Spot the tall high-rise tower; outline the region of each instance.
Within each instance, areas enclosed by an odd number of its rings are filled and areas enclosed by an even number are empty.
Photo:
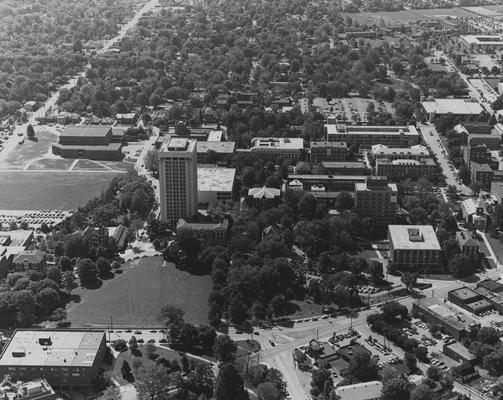
[[[198,202],[197,195],[197,141],[184,138],[169,138],[164,141],[161,147],[159,154],[159,172],[160,194],[161,220],[172,224],[176,224],[179,218],[189,218],[196,214]]]

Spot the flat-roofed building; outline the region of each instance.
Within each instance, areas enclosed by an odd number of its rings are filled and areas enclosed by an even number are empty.
[[[34,329],[17,329],[4,347],[0,357],[0,376],[8,375],[17,380],[28,381],[40,378],[42,375],[55,388],[68,389],[72,388],[91,387],[93,380],[97,375],[106,352],[106,339],[104,330],[64,329],[56,330]]]
[[[348,155],[348,148],[346,142],[329,142],[312,141],[310,144],[310,163],[317,164],[326,161],[343,161],[347,159]]]
[[[232,200],[233,196],[236,169],[232,168],[214,167],[197,167],[197,186],[198,204],[214,204],[219,201]]]
[[[471,328],[478,325],[474,320],[461,313],[457,313],[446,307],[444,303],[435,297],[429,297],[413,303],[412,311],[413,315],[417,315],[423,320],[427,322],[439,325],[443,331],[451,335],[457,340],[459,340],[467,335]]]
[[[389,179],[394,181],[406,179],[406,178],[417,179],[423,177],[429,180],[436,178],[439,174],[437,165],[432,158],[424,158],[420,160],[414,159],[392,159],[394,160],[380,158],[376,160],[376,174],[380,176],[385,176]]]
[[[197,144],[197,159],[198,163],[202,164],[207,163],[212,163],[227,162],[234,155],[235,151],[235,142],[209,141],[199,141]]]
[[[325,161],[321,163],[325,171],[331,174],[342,175],[349,175],[353,176],[358,175],[369,175],[370,171],[365,162],[361,161]]]
[[[180,218],[189,218],[193,216],[197,213],[198,200],[197,193],[198,188],[197,177],[197,141],[184,138],[167,138],[161,146],[159,153],[159,174],[160,196],[161,219],[172,224],[176,224]]]
[[[377,400],[381,398],[382,391],[383,387],[383,383],[379,381],[372,381],[368,382],[360,383],[349,385],[335,387],[335,392],[337,396],[338,396],[340,400]]]
[[[462,117],[477,116],[481,114],[483,110],[479,103],[470,99],[464,99],[454,98],[452,99],[432,99],[421,102],[421,106],[427,115],[429,120],[432,121],[436,118],[447,114],[451,114]]]
[[[391,261],[400,268],[407,269],[413,268],[414,270],[421,269],[426,272],[440,269],[441,248],[433,227],[430,225],[388,225],[389,252]]]
[[[251,146],[250,151],[258,157],[265,161],[275,161],[279,157],[293,161],[297,161],[301,159],[302,154],[304,147],[304,142],[302,138],[287,138],[265,137],[256,137],[251,140]]]
[[[499,35],[462,35],[459,37],[459,41],[462,45],[471,50],[498,50],[503,49],[503,38]]]
[[[57,143],[53,143],[52,148],[53,154],[66,158],[85,158],[99,160],[121,160],[123,157],[121,151],[122,143],[117,143],[112,141],[113,135],[111,126],[93,125],[84,125],[80,126],[68,126],[60,135]]]
[[[356,183],[364,183],[367,177],[363,175],[319,175],[297,174],[290,174],[288,180],[287,186],[290,191],[293,187],[296,190],[333,192],[340,191],[347,191],[354,192]]]
[[[501,133],[494,132],[490,134],[468,134],[468,145],[473,146],[485,145],[488,150],[500,150],[501,142]]]
[[[391,224],[396,222],[398,208],[397,201],[398,190],[396,184],[388,183],[386,176],[370,176],[366,178],[364,183],[355,183],[355,212],[361,217],[370,217],[378,224]]]
[[[431,157],[431,155],[427,147],[420,145],[415,145],[410,147],[404,148],[395,148],[386,146],[382,144],[377,144],[371,147],[369,154],[369,158],[376,160],[380,158],[393,160],[396,159],[413,159],[418,160]]]
[[[476,357],[464,346],[460,342],[456,342],[451,344],[444,344],[442,352],[449,357],[453,359],[462,364],[464,363],[472,365],[476,365]]]
[[[470,164],[471,181],[474,183],[478,183],[483,190],[489,192],[491,191],[491,186],[494,172],[488,164],[480,164],[472,161]]]
[[[471,289],[466,287],[462,287],[449,292],[447,297],[449,301],[466,310],[476,315],[480,314],[493,308],[492,304],[487,301],[481,294]]]
[[[0,397],[3,400],[62,400],[62,398],[58,395],[47,381],[46,379],[38,379],[27,382],[12,382],[8,376],[5,376],[1,382],[0,380]]]
[[[355,144],[361,149],[369,149],[374,145],[379,144],[383,144],[390,147],[395,147],[404,148],[419,144],[420,136],[415,126],[378,126],[330,124],[326,124],[325,127],[328,142],[346,142],[348,146]]]

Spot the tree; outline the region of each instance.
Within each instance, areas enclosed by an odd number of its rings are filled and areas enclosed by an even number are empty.
[[[503,373],[503,348],[499,348],[499,349],[488,354],[483,358],[483,368],[487,369],[492,376],[501,376]]]
[[[418,346],[416,350],[416,354],[417,358],[418,359],[423,362],[427,362],[428,360],[428,351],[427,347],[423,346]]]
[[[73,269],[73,268],[71,260],[68,256],[61,256],[58,261],[59,266],[61,270],[68,271]]]
[[[137,368],[134,371],[135,386],[138,394],[138,400],[166,399],[170,390],[171,380],[169,374],[168,369],[162,365],[149,361],[148,362],[144,362]]]
[[[432,389],[428,385],[424,384],[419,384],[419,385],[412,389],[410,396],[410,400],[432,400],[436,397]]]
[[[124,379],[129,382],[133,382],[134,381],[134,377],[131,371],[131,368],[129,364],[125,359],[121,367],[121,374]]]
[[[98,278],[98,271],[95,263],[91,260],[87,258],[78,261],[77,266],[77,273],[82,285],[86,285],[95,282]]]
[[[99,257],[96,261],[96,266],[100,277],[104,278],[103,277],[108,275],[111,271],[111,265],[109,261],[102,257]]]
[[[132,336],[129,341],[129,348],[131,349],[131,353],[135,354],[138,350],[138,345],[137,340],[135,336]]]
[[[265,382],[258,385],[257,390],[258,400],[280,400],[283,398],[283,394],[277,384],[273,382]]]
[[[64,272],[61,278],[61,283],[62,287],[66,290],[68,295],[70,295],[71,291],[73,288],[75,284],[75,278],[72,272]]]
[[[237,349],[235,344],[229,336],[225,335],[221,335],[217,337],[213,346],[213,354],[223,363],[231,362],[234,361]]]
[[[481,327],[477,335],[477,340],[483,343],[491,345],[495,345],[499,341],[499,337],[498,333],[496,329],[492,327]]]
[[[406,364],[411,372],[415,372],[417,368],[417,359],[414,353],[410,352],[405,352],[404,358],[406,363]]]
[[[408,379],[402,375],[399,375],[387,380],[383,382],[383,388],[381,396],[381,400],[410,400],[410,385]]]
[[[395,322],[397,317],[404,319],[408,317],[408,311],[406,306],[402,305],[396,301],[390,301],[381,306],[382,313],[384,318],[387,322],[391,323]]]
[[[118,388],[114,387],[109,387],[103,392],[97,400],[120,400],[121,398],[120,392]]]
[[[27,125],[27,130],[26,132],[27,136],[29,139],[33,139],[35,136],[35,131],[32,125],[30,124]]]
[[[348,374],[353,376],[357,378],[360,382],[366,382],[370,381],[377,380],[379,376],[379,372],[377,364],[372,360],[368,352],[361,351],[357,351],[352,358],[348,367]]]
[[[312,394],[316,393],[320,393],[324,390],[325,384],[325,382],[332,382],[331,372],[327,369],[315,369],[312,371],[311,392]]]
[[[170,305],[166,305],[161,311],[161,315],[164,322],[166,326],[183,324],[183,321],[184,311],[179,308]]]
[[[243,384],[243,380],[232,363],[225,363],[220,366],[218,374],[216,378],[214,396],[215,394],[215,400],[245,400],[249,399],[248,393],[246,391]]]
[[[62,274],[60,269],[54,266],[48,268],[46,273],[46,277],[52,280],[58,284],[59,285],[61,285],[62,281],[61,282],[62,276]]]
[[[449,260],[448,265],[449,272],[456,277],[460,278],[469,276],[474,273],[474,267],[473,263],[469,257],[465,255],[461,254],[457,254]]]
[[[354,202],[353,197],[347,192],[343,191],[338,194],[338,195],[336,199],[335,208],[339,211],[347,210],[351,210],[354,206]]]
[[[403,282],[406,287],[407,291],[411,292],[413,287],[417,284],[417,282],[418,274],[416,273],[404,272],[401,277],[401,281]]]
[[[155,150],[150,150],[145,157],[145,168],[149,171],[153,172],[158,172],[159,168],[159,163],[158,152],[154,151]]]

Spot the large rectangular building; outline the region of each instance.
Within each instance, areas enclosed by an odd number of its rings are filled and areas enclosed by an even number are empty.
[[[114,137],[111,126],[91,125],[84,125],[80,126],[68,126],[60,135],[57,143],[53,143],[52,148],[53,154],[58,155],[64,158],[85,158],[97,160],[108,160],[115,161],[122,160],[123,156],[121,152],[122,143],[118,142],[114,142]]]
[[[392,147],[404,148],[419,144],[420,136],[415,126],[369,126],[326,124],[325,126],[328,142],[346,142],[348,146],[355,144],[361,149],[369,149],[374,145],[381,144]]]
[[[184,138],[168,138],[161,146],[159,153],[159,175],[161,219],[174,225],[177,223],[180,218],[186,219],[194,216],[197,212],[198,201],[197,164],[197,141]]]
[[[303,148],[304,150],[304,142],[302,138],[287,138],[265,137],[256,137],[251,140],[251,145],[250,152],[265,161],[275,161],[279,157],[293,161],[297,161],[301,159]]]
[[[310,163],[317,164],[326,161],[343,161],[347,159],[348,155],[348,148],[346,142],[324,142],[314,141],[310,143]]]
[[[385,176],[394,181],[406,179],[406,178],[417,179],[423,177],[429,180],[431,180],[438,176],[438,167],[432,158],[424,158],[420,160],[414,159],[395,159],[393,160],[380,158],[376,160],[376,174],[380,176]]]
[[[63,330],[27,329],[17,329],[9,341],[5,346],[0,356],[0,377],[9,374],[14,380],[28,381],[44,377],[55,388],[67,390],[73,388],[91,387],[100,367],[106,352],[106,339],[104,330],[79,330],[67,329]]]
[[[236,171],[234,168],[212,167],[197,167],[197,174],[198,196],[198,204],[214,204],[219,201],[232,200],[234,187],[235,175]]]
[[[355,183],[365,183],[366,176],[362,175],[325,175],[291,174],[288,178],[287,186],[289,190],[299,190],[323,192],[329,192],[346,191],[353,192],[355,189]]]
[[[459,38],[459,42],[468,49],[477,51],[482,50],[496,50],[503,49],[503,41],[501,35],[461,35]]]
[[[375,223],[384,225],[389,224],[396,223],[397,211],[398,211],[397,198],[398,192],[396,184],[388,183],[386,176],[370,176],[366,178],[364,183],[355,183],[355,212],[361,217],[368,217],[373,219]]]
[[[391,261],[400,268],[417,270],[421,269],[426,272],[440,269],[441,248],[434,230],[432,226],[428,225],[390,225],[388,229],[389,249]]]
[[[221,162],[225,162],[229,161],[235,152],[235,142],[209,141],[199,141],[197,144],[197,157],[198,163],[208,163],[213,164]]]
[[[464,99],[454,98],[452,99],[432,99],[421,102],[421,106],[428,117],[429,121],[432,121],[436,118],[447,114],[451,114],[462,117],[477,116],[481,114],[483,110],[479,103],[470,99]]]
[[[369,159],[376,160],[381,158],[386,159],[394,160],[395,159],[412,159],[419,160],[425,158],[431,157],[430,153],[427,147],[420,145],[415,145],[410,147],[402,148],[391,148],[387,146],[381,144],[373,145],[369,154]]]
[[[413,303],[412,313],[426,322],[439,325],[443,331],[449,334],[457,340],[459,340],[467,335],[471,328],[476,325],[475,321],[469,318],[465,315],[460,315],[446,307],[444,303],[435,297],[429,297]]]

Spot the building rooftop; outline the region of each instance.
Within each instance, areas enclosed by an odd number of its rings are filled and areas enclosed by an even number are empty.
[[[467,330],[470,325],[475,323],[475,321],[467,316],[463,313],[455,314],[457,313],[446,307],[444,303],[435,297],[430,297],[417,301],[415,304],[420,308],[428,311],[444,321],[449,325],[457,330]]]
[[[62,137],[103,137],[107,135],[110,131],[112,129],[111,126],[97,125],[80,125],[78,126],[70,126],[66,127],[60,135],[60,139]]]
[[[160,149],[160,155],[161,157],[163,152],[193,152],[195,149],[197,152],[197,141],[195,140],[179,137],[167,137],[163,142]]]
[[[386,176],[370,176],[366,177],[363,183],[359,182],[355,182],[355,191],[359,192],[370,191],[380,191],[380,192],[384,191],[397,192],[397,185],[394,183],[388,183]]]
[[[0,357],[0,365],[5,366],[66,366],[89,367],[93,365],[95,358],[105,334],[105,332],[100,330],[47,330],[43,329],[39,330],[20,329],[15,331],[11,339],[5,347]]]
[[[14,257],[13,262],[15,264],[22,264],[26,262],[32,264],[37,264],[41,263],[44,259],[45,257],[45,253],[41,251],[37,250],[26,250],[21,252]]]
[[[415,145],[408,148],[391,148],[387,146],[380,144],[371,146],[371,152],[375,157],[384,156],[405,156],[403,157],[412,156],[420,156],[429,157],[430,155],[429,150],[425,146],[421,145]]]
[[[197,167],[197,184],[198,192],[231,192],[233,189],[236,171],[234,168],[212,167]]]
[[[359,181],[364,182],[367,176],[361,175],[320,175],[298,174],[290,174],[288,179],[293,179],[301,181],[304,180],[336,180]]]
[[[480,295],[471,289],[466,287],[462,287],[451,291],[449,293],[466,303],[470,303],[470,301],[476,299],[480,297]]]
[[[310,143],[310,147],[313,148],[319,148],[317,147],[324,148],[347,148],[347,143],[345,142],[336,142],[316,141],[311,141]]]
[[[235,142],[230,142],[210,141],[205,142],[198,142],[197,149],[197,153],[205,153],[211,150],[217,153],[224,153],[233,154],[235,150]]]
[[[250,188],[248,191],[248,196],[252,196],[253,198],[260,199],[272,199],[276,197],[279,197],[281,193],[280,189],[265,187],[267,186],[262,186],[264,187]]]
[[[367,167],[365,163],[361,161],[323,161],[322,164],[325,168],[329,169],[344,168],[360,168],[367,169]]]
[[[388,227],[390,239],[395,250],[441,250],[441,248],[434,230],[431,225],[389,225]]]
[[[503,41],[501,36],[497,35],[461,35],[460,38],[470,45],[472,44],[481,45],[503,45]]]
[[[203,231],[211,231],[220,229],[221,230],[226,230],[228,227],[228,221],[226,220],[220,223],[194,223],[188,222],[183,219],[179,219],[177,225],[177,230],[184,229],[196,230]]]
[[[502,284],[498,282],[493,280],[488,279],[482,281],[477,284],[478,287],[482,287],[486,288],[486,289],[496,293],[503,292],[503,286]]]
[[[382,135],[380,134],[393,135],[418,136],[419,134],[415,126],[411,125],[407,126],[386,126],[364,125],[355,125],[333,124],[326,124],[325,126],[328,135],[341,134],[375,135]]]
[[[381,158],[376,160],[376,165],[431,165],[436,165],[436,164],[432,158],[424,158],[420,160],[412,159],[393,159]]]
[[[340,386],[335,388],[335,393],[339,396],[340,400],[368,400],[380,398],[383,387],[382,382],[376,381],[367,382],[344,386]]]
[[[450,349],[459,355],[466,360],[474,360],[476,357],[464,346],[460,343],[456,342],[449,345],[444,345],[444,352],[445,354],[445,349]]]
[[[251,140],[251,150],[272,149],[287,149],[300,150],[304,148],[304,142],[302,138],[287,138],[265,137],[256,137]]]
[[[479,103],[466,99],[434,99],[432,100],[423,101],[421,104],[427,113],[444,114],[451,113],[457,115],[479,115],[483,110]]]

